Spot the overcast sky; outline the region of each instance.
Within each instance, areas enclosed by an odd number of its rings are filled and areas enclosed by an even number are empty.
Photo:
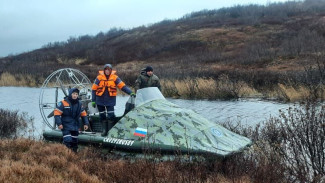
[[[206,9],[210,10],[225,7],[231,7],[237,5],[257,4],[264,5],[275,2],[285,2],[288,0],[0,0],[0,58],[12,54],[16,54],[37,49],[50,42],[65,41],[71,37],[77,37],[83,35],[95,35],[100,32],[106,32],[113,27],[125,29],[156,23],[165,19],[169,19],[174,20],[180,18],[184,15],[189,13]]]

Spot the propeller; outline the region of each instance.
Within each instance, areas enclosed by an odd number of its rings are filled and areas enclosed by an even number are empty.
[[[65,96],[68,97],[68,95],[62,83],[62,82],[58,77],[57,75],[57,80],[59,83],[61,89]],[[49,118],[50,118],[54,116],[54,110],[46,117]]]

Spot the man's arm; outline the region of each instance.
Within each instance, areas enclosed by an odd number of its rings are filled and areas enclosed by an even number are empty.
[[[98,88],[98,85],[100,81],[96,78],[92,86],[92,102],[95,102],[96,100],[96,92]]]
[[[64,106],[63,106],[62,102],[59,102],[57,106],[54,111],[54,117],[56,125],[60,128],[58,129],[62,129],[63,128],[62,124],[61,115],[62,115]]]
[[[81,113],[81,117],[83,121],[84,125],[84,130],[87,130],[89,125],[89,122],[86,111],[83,109],[83,111]]]
[[[135,82],[135,93],[139,88],[140,90],[140,88],[142,81],[140,75]]]
[[[117,78],[115,82],[115,83],[119,89],[126,93],[130,95],[132,92],[132,90],[128,87],[127,87],[123,81],[119,78]]]
[[[161,87],[159,79],[158,78],[157,85],[159,86],[157,86],[160,91],[161,91]]]

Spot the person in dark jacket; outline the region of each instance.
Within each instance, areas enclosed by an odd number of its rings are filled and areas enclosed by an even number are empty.
[[[111,64],[106,64],[103,69],[99,73],[95,80],[94,84],[92,86],[92,107],[97,107],[100,114],[100,121],[102,125],[103,130],[101,135],[106,136],[109,130],[113,127],[115,118],[114,107],[116,104],[117,88],[123,91],[123,92],[132,96],[135,96],[135,93],[132,92],[130,88],[128,88],[122,80],[116,75],[116,71],[113,69]],[[107,110],[107,115],[106,113]]]
[[[150,66],[145,67],[147,68],[142,69],[140,74],[137,79],[135,83],[135,91],[138,91],[136,90],[148,87],[158,87],[158,88],[161,92],[161,87],[159,79],[154,73],[153,75],[153,68]]]
[[[82,104],[79,100],[78,95],[79,97],[79,91],[77,88],[73,88],[69,90],[69,94],[68,97],[65,97],[64,100],[60,101],[54,111],[54,114],[55,122],[58,127],[62,132],[63,136],[63,144],[64,144],[75,152],[77,152],[78,146],[78,139],[80,123],[80,116],[83,121],[84,125],[83,127],[85,131],[86,130],[88,129],[89,122],[88,120],[86,111],[83,109]]]

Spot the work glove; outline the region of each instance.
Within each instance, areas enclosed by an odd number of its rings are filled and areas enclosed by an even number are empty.
[[[132,92],[130,95],[132,97],[136,97],[136,94]]]
[[[93,108],[94,107],[95,109],[96,105],[96,102],[91,102]]]

